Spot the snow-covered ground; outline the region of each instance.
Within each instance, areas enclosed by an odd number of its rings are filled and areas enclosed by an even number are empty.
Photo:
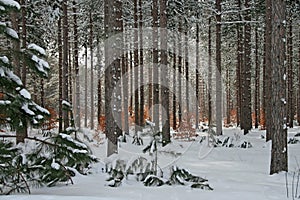
[[[64,185],[48,188],[39,188],[33,189],[31,195],[23,194],[18,194],[7,196],[1,196],[0,200],[102,200],[106,199],[111,200],[163,200],[170,199],[175,200],[179,199],[240,200],[280,200],[287,199],[287,189],[288,187],[289,199],[292,199],[291,195],[297,189],[292,190],[293,172],[299,170],[298,162],[300,162],[300,143],[296,144],[289,144],[288,152],[289,158],[289,174],[283,173],[269,176],[270,151],[271,143],[266,143],[262,136],[266,134],[262,131],[254,130],[247,136],[243,136],[240,130],[233,128],[228,128],[224,130],[224,135],[233,137],[236,141],[249,141],[254,147],[245,149],[236,147],[230,148],[224,147],[208,148],[205,142],[199,143],[199,137],[194,141],[175,141],[164,149],[164,151],[175,151],[183,154],[178,157],[173,157],[166,154],[159,154],[158,158],[158,162],[161,168],[166,172],[169,168],[174,165],[188,170],[192,173],[207,179],[209,184],[214,190],[210,191],[198,189],[194,189],[186,186],[169,186],[165,185],[160,187],[145,187],[143,184],[132,179],[126,180],[120,187],[114,188],[108,186],[106,181],[107,175],[103,171],[104,163],[109,161],[105,157],[105,144],[93,142],[91,145],[95,155],[102,161],[93,166],[92,171],[93,173],[87,176],[79,175],[73,178],[74,185]],[[124,159],[132,159],[139,156],[146,156],[142,152],[143,147],[133,145],[129,142],[120,144],[120,151],[118,156]],[[293,137],[296,133],[300,133],[300,128],[289,129],[289,137]],[[296,186],[296,178],[294,186]],[[146,140],[144,145],[147,145]]]

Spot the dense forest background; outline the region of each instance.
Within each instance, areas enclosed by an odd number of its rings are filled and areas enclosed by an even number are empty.
[[[98,133],[105,133],[108,140],[107,157],[118,152],[118,142],[121,138],[132,137],[138,146],[141,142],[140,134],[145,126],[153,126],[154,132],[161,134],[163,147],[171,142],[171,132],[175,131],[183,137],[189,137],[206,124],[212,135],[222,135],[222,127],[238,126],[247,134],[254,128],[267,129],[266,141],[272,140],[272,151],[271,174],[287,170],[287,128],[300,124],[300,5],[298,1],[209,0],[205,1],[183,0],[155,0],[151,1],[135,0],[115,1],[105,0],[52,0],[22,0],[18,1],[0,0],[0,45],[0,122],[1,138],[16,138],[16,143],[22,143],[27,139],[47,144],[46,140],[31,135],[31,128],[40,130],[44,137],[61,133],[56,139],[72,141],[82,128],[88,128]]]

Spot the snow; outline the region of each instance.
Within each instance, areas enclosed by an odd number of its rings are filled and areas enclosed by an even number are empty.
[[[37,51],[38,52],[42,55],[45,56],[46,55],[46,51],[41,47],[33,43],[31,44],[29,44],[27,48],[33,50]]]
[[[58,163],[52,162],[51,165],[52,168],[56,170],[59,170],[60,166]]]
[[[30,100],[31,98],[31,96],[29,92],[24,88],[20,90],[19,93],[20,95],[26,99]]]
[[[21,7],[19,3],[13,0],[0,0],[0,4],[6,6],[13,7],[19,10],[20,10]]]
[[[202,177],[208,179],[208,183],[214,190],[210,191],[195,189],[185,186],[169,186],[165,185],[160,187],[146,187],[141,183],[129,178],[124,181],[120,187],[116,188],[110,188],[106,179],[108,175],[102,171],[109,159],[105,158],[106,152],[106,143],[100,144],[91,142],[90,146],[94,154],[101,160],[92,166],[92,174],[87,176],[77,175],[73,178],[74,185],[68,185],[62,184],[55,187],[44,187],[32,189],[32,195],[22,194],[16,194],[8,196],[1,196],[1,200],[82,200],[86,199],[93,200],[141,200],[196,199],[223,200],[282,200],[287,199],[286,188],[286,175],[290,199],[291,199],[293,173],[300,169],[297,165],[297,160],[300,160],[300,144],[289,145],[287,150],[289,158],[289,173],[281,173],[270,176],[269,171],[271,148],[271,142],[266,143],[261,136],[265,136],[265,131],[253,130],[245,137],[240,129],[233,128],[224,128],[224,135],[234,138],[238,134],[241,140],[245,140],[250,142],[254,147],[245,149],[237,148],[220,147],[214,148],[207,154],[207,152],[202,152],[202,146],[208,143],[199,143],[199,137],[194,141],[187,142],[174,140],[169,148],[182,154],[177,158],[171,157],[165,154],[158,154],[158,162],[159,166],[163,166],[166,172],[173,166],[177,166],[182,169],[186,169],[191,173]],[[139,156],[147,158],[152,158],[145,154],[141,153],[143,148],[149,144],[151,138],[144,137],[144,146],[137,146],[130,143],[131,138],[128,138],[128,143],[120,143],[119,154],[111,157],[130,160]],[[295,134],[300,132],[300,127],[288,129],[289,137],[293,137]],[[69,135],[60,134],[68,139],[72,139]],[[52,167],[58,167],[54,163]],[[173,160],[172,164],[167,165]]]
[[[16,31],[8,27],[6,29],[6,33],[10,36],[15,39],[19,39],[19,37]]]
[[[62,100],[62,105],[64,105],[71,108],[72,107],[70,103],[68,101],[64,100]]]
[[[5,56],[0,56],[0,59],[3,63],[8,64],[9,64],[9,59]]]
[[[28,108],[28,104],[26,104],[28,103],[24,104],[21,108],[23,111],[29,115],[34,116],[35,114],[33,111]]]
[[[9,79],[14,82],[18,85],[20,86],[23,85],[22,82],[18,76],[14,74],[11,70],[5,67],[4,68],[0,68],[1,69],[0,74],[2,77],[6,76],[7,78],[8,79]]]
[[[0,105],[7,105],[11,104],[11,101],[7,100],[0,100]]]
[[[47,71],[45,71],[50,69],[48,62],[47,62],[44,60],[39,58],[35,55],[32,55],[31,60],[32,60],[37,64],[35,65],[38,71],[47,75]]]

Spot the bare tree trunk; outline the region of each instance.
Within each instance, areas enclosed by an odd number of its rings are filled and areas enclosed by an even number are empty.
[[[68,2],[69,1],[65,0],[62,5],[63,11],[63,63],[62,61],[63,67],[63,74],[62,78],[63,88],[62,95],[62,99],[66,101],[69,101],[68,92],[69,89],[68,84],[69,77],[68,72],[68,52],[69,54],[68,47],[68,4],[67,6]],[[64,129],[68,128],[69,126],[69,114],[68,110],[64,110],[63,108],[63,115]]]
[[[120,101],[117,95],[120,88],[116,85],[119,83],[118,70],[120,70],[120,61],[117,48],[120,48],[116,45],[113,47],[108,39],[112,36],[119,27],[118,26],[117,19],[115,11],[120,9],[116,1],[104,0],[104,23],[106,39],[105,42],[105,64],[106,66],[105,75],[105,122],[106,124],[105,133],[108,139],[107,148],[107,155],[108,157],[113,154],[118,153],[118,138],[120,135],[121,130],[117,123],[121,124],[120,118],[120,111],[118,110]]]
[[[244,81],[242,69],[244,64],[244,59],[243,61],[244,56],[243,47],[243,25],[237,25],[237,38],[238,36],[237,43],[237,67],[236,71],[237,75],[237,126],[240,126],[241,129],[244,129],[244,115],[243,113],[244,109],[242,105],[243,105],[243,81]],[[240,11],[240,13],[242,9],[241,0],[237,0],[237,3]],[[242,21],[242,16],[243,15],[239,14],[239,20]]]
[[[90,54],[90,63],[91,67],[90,72],[91,70],[90,76],[90,80],[91,86],[90,84],[91,96],[91,117],[90,121],[91,127],[90,127],[92,131],[94,128],[94,94],[94,72],[93,55],[93,19],[92,12],[93,10],[91,9],[89,14],[89,18],[90,34],[89,38]]]
[[[178,32],[179,32],[178,39],[178,72],[179,70],[178,77],[178,99],[179,105],[178,103],[179,108],[178,109],[179,127],[183,126],[182,125],[182,102],[183,104],[182,97],[182,63],[182,38],[181,34],[182,30],[182,23],[183,22],[179,21]]]
[[[116,38],[117,45],[115,48],[113,58],[117,58],[114,60],[115,72],[115,78],[113,77],[115,79],[114,88],[115,86],[114,103],[115,108],[114,110],[115,126],[117,137],[121,136],[122,134],[122,85],[121,81],[122,71],[121,60],[123,53],[123,47],[124,49],[122,30],[123,30],[122,9],[122,1],[118,0],[115,0],[114,2],[115,22],[114,20],[115,27],[114,25],[115,34],[118,35],[117,40]]]
[[[294,103],[293,94],[294,96],[293,87],[293,78],[294,80],[293,73],[293,35],[292,20],[292,16],[288,17],[290,18],[288,26],[288,45],[287,47],[288,63],[287,79],[288,83],[288,101],[287,110],[288,108],[287,117],[287,122],[290,128],[293,128],[294,112]]]
[[[200,128],[199,127],[199,85],[200,73],[199,68],[200,70],[199,62],[200,64],[199,55],[199,44],[200,46],[199,39],[199,25],[197,22],[196,27],[196,106],[195,111],[196,111],[195,115],[196,121],[196,129]]]
[[[282,171],[288,171],[287,148],[287,138],[286,113],[286,104],[285,100],[286,94],[286,81],[284,77],[285,75],[285,43],[282,38],[285,38],[285,24],[281,22],[286,21],[285,8],[285,1],[281,0],[274,0],[272,3],[272,22],[273,26],[271,43],[272,51],[271,53],[273,62],[272,63],[272,91],[271,100],[272,106],[271,113],[272,119],[270,124],[274,129],[272,140],[271,162],[270,169],[270,174],[278,173]]]
[[[172,104],[172,120],[173,120],[172,124],[173,130],[175,130],[177,129],[177,125],[176,110],[177,112],[176,107],[177,109],[176,104],[177,104],[176,99],[176,61],[177,63],[176,56],[177,58],[176,51],[176,38],[174,38],[173,43],[173,87]]]
[[[74,25],[73,29],[74,35],[74,50],[73,48],[74,58],[75,76],[75,109],[76,113],[75,117],[76,125],[78,128],[81,128],[80,117],[80,91],[79,72],[79,68],[78,57],[79,53],[78,44],[78,33],[77,14],[77,6],[76,1],[73,1],[73,19]]]
[[[210,16],[208,23],[208,58],[208,125],[210,129],[212,125],[212,46],[211,41],[212,43],[211,25],[211,18]]]
[[[102,87],[101,74],[102,66],[101,62],[102,58],[100,51],[101,51],[100,47],[101,48],[100,44],[99,37],[97,37],[97,57],[98,73],[97,92],[97,98],[98,96],[97,103],[97,118],[98,128],[100,128],[101,122],[102,100]]]
[[[300,123],[300,31],[298,31],[298,86],[297,101],[297,121],[299,125]]]
[[[226,95],[226,125],[229,126],[231,122],[231,92],[230,87],[231,89],[230,80],[230,75],[229,66],[227,66],[226,73],[226,83],[227,87],[225,88],[227,88]]]
[[[153,101],[154,107],[153,112],[153,120],[155,124],[154,130],[157,132],[160,130],[159,125],[159,118],[160,114],[159,103],[159,82],[158,53],[158,2],[157,0],[153,0],[153,7],[152,12],[153,22],[152,27],[153,25],[153,32],[152,34],[153,36],[152,40],[153,44],[153,85],[154,83],[153,92]]]
[[[251,100],[251,24],[246,22],[244,32],[244,59],[243,80],[244,78],[243,84],[244,82],[243,89],[243,106],[242,106],[244,109],[243,113],[244,117],[243,116],[244,124],[244,134],[248,134],[249,132],[252,128],[252,114],[251,109],[252,111]],[[245,3],[245,7],[247,10],[244,19],[247,21],[251,21],[251,19],[250,0],[246,0]]]
[[[123,99],[124,119],[124,130],[125,134],[129,135],[129,119],[128,100],[128,87],[129,85],[128,80],[127,78],[124,82],[124,74],[128,75],[128,53],[126,49],[125,57],[122,53],[122,60],[123,82]],[[126,40],[128,38],[125,38],[125,42]],[[123,51],[125,51],[124,49]],[[127,77],[126,75],[125,77]]]
[[[145,100],[144,93],[144,84],[143,86],[144,78],[144,71],[143,67],[144,61],[143,42],[143,21],[142,4],[142,0],[139,0],[139,38],[140,44],[139,48],[140,52],[140,60],[139,64],[140,74],[140,105],[139,113],[140,111],[139,118],[139,124],[142,128],[144,125],[144,98]]]
[[[88,55],[87,38],[84,45],[85,49],[85,57],[84,55],[85,59],[85,102],[84,100],[85,110],[84,108],[85,114],[84,127],[87,127],[88,125],[87,120],[88,122],[88,69],[87,64],[88,66],[88,60],[87,55],[88,57],[87,53]]]
[[[134,108],[135,124],[135,132],[136,136],[139,130],[140,123],[139,114],[139,94],[138,81],[139,83],[138,74],[139,74],[138,69],[139,65],[138,48],[139,48],[138,39],[138,1],[136,0],[134,0],[134,100],[135,104]]]
[[[267,100],[272,98],[271,97],[271,93],[267,91],[271,91],[272,80],[270,75],[272,71],[271,67],[272,67],[271,49],[271,45],[272,25],[272,0],[266,0],[266,17],[265,38],[265,75],[264,79],[266,91],[265,89],[265,95],[264,99],[266,99],[265,104],[265,109],[266,117],[265,115],[266,125],[266,141],[268,141],[272,139],[272,132],[273,134],[272,128],[270,124],[271,116],[271,102]]]
[[[58,33],[57,37],[58,49],[58,54],[59,54],[58,58],[59,76],[59,111],[58,115],[59,121],[59,132],[61,133],[63,129],[63,123],[62,116],[63,112],[62,111],[62,93],[63,87],[62,76],[63,71],[62,58],[62,34],[61,36],[62,29],[61,22],[61,18],[59,18],[58,21]]]
[[[222,87],[222,77],[221,58],[221,0],[216,0],[216,8],[217,12],[216,19],[216,65],[216,127],[216,134],[218,135],[222,135]]]
[[[165,110],[165,113],[162,114],[162,120],[163,124],[162,131],[162,145],[164,146],[171,142],[170,139],[170,127],[169,96],[169,76],[167,68],[168,63],[167,44],[168,39],[167,38],[167,10],[166,6],[167,0],[160,0],[160,42],[161,56],[160,54],[161,59],[160,63],[161,71],[161,78],[162,100],[162,106]]]
[[[186,27],[184,33],[184,40],[185,44],[184,42],[185,50],[185,79],[186,83],[185,87],[186,93],[186,115],[187,119],[189,118],[188,116],[190,115],[189,106],[189,86],[188,88],[189,80],[189,57],[188,40],[188,27]]]
[[[255,113],[255,128],[259,128],[258,127],[260,120],[260,100],[260,67],[259,62],[258,47],[259,49],[258,44],[259,40],[258,35],[258,29],[256,26],[255,31],[255,69],[256,67],[255,74],[255,99],[254,97],[255,107],[254,109]]]

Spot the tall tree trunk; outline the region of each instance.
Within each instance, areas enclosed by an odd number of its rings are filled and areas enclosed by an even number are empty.
[[[140,107],[139,112],[140,110],[139,119],[139,124],[142,128],[144,125],[144,98],[145,100],[144,93],[144,83],[143,85],[144,79],[144,71],[143,66],[144,62],[143,41],[143,21],[142,4],[142,0],[139,0],[139,38],[140,44],[139,48],[140,52],[140,60],[139,64],[140,74]]]
[[[13,52],[14,50],[13,56],[13,60],[14,66],[16,66],[14,70],[16,74],[18,77],[22,77],[20,68],[21,70],[20,64],[21,64],[18,54],[21,50],[20,42],[18,41],[14,41],[12,42]],[[27,130],[27,120],[22,118],[16,130],[16,143],[24,143],[25,139],[27,136],[28,135]],[[12,27],[18,34],[19,32],[19,26],[18,13],[14,12],[11,13],[11,19]]]
[[[185,87],[186,93],[186,115],[187,119],[186,120],[188,119],[190,114],[189,107],[189,76],[189,57],[188,40],[188,27],[186,26],[184,33],[184,38],[185,54],[185,79],[186,83]],[[191,122],[186,122],[189,123]]]
[[[62,99],[68,102],[69,101],[68,94],[69,87],[68,86],[69,75],[68,74],[68,52],[69,54],[68,47],[68,4],[67,6],[68,2],[69,1],[65,0],[62,5],[63,11],[63,60],[62,64],[63,64],[62,82],[63,84]],[[63,110],[63,115],[64,129],[68,128],[69,126],[69,114],[68,110],[64,109]]]
[[[292,16],[289,16],[288,31],[288,44],[287,48],[288,60],[288,70],[287,75],[288,75],[287,79],[288,83],[288,102],[287,109],[288,107],[287,118],[287,122],[290,128],[293,128],[294,112],[294,102],[293,95],[294,97],[293,86],[293,44],[293,35],[292,20]]]
[[[216,127],[216,134],[218,135],[222,135],[222,77],[221,58],[221,0],[216,0],[216,8],[217,12],[216,19]]]
[[[285,75],[285,43],[282,39],[286,37],[285,24],[282,22],[286,21],[285,10],[285,1],[281,0],[274,0],[272,3],[272,23],[273,25],[271,45],[272,49],[271,53],[273,62],[272,63],[272,95],[271,100],[272,106],[271,113],[272,119],[270,124],[274,129],[272,140],[271,162],[270,169],[270,174],[278,173],[282,171],[288,171],[287,148],[287,138],[286,113],[286,104],[285,100],[286,96],[286,81],[284,77]]]
[[[128,90],[129,86],[128,79],[129,77],[126,80],[125,77],[129,76],[128,72],[129,63],[128,60],[128,51],[124,49],[123,48],[123,52],[126,51],[123,55],[122,58],[122,65],[123,89],[123,101],[124,119],[124,130],[125,134],[129,135],[129,118],[128,101],[129,99],[128,94]],[[126,41],[127,41],[127,38],[123,39]],[[127,48],[127,46],[123,47],[126,48]],[[124,76],[125,75],[127,76]]]
[[[115,16],[115,20],[114,25],[115,35],[118,35],[117,40],[116,38],[117,45],[114,50],[114,53],[113,58],[117,58],[114,60],[115,74],[115,78],[113,77],[115,79],[114,88],[115,86],[114,102],[115,110],[114,108],[115,127],[117,136],[121,136],[122,134],[122,88],[121,77],[122,69],[121,60],[123,53],[124,44],[123,43],[123,36],[122,32],[123,28],[122,11],[122,1],[118,0],[115,0],[114,5]]]
[[[230,73],[229,66],[227,66],[226,71],[226,86],[227,84],[226,91],[226,125],[229,126],[231,122],[231,92],[230,77]]]
[[[176,99],[176,61],[177,63],[176,56],[177,58],[176,51],[176,38],[174,38],[173,43],[173,87],[172,104],[172,120],[173,120],[172,124],[173,130],[175,130],[177,129],[177,125],[176,110],[177,112],[176,107],[177,109],[176,104],[177,104]]]
[[[250,0],[246,0],[245,3],[245,7],[247,10],[244,18],[246,22],[244,32],[244,40],[244,56],[243,83],[244,83],[243,88],[243,106],[242,106],[244,109],[243,113],[244,117],[243,116],[244,124],[244,134],[248,134],[249,132],[252,128],[252,114],[251,109],[252,111],[251,100],[251,24],[249,23],[251,20],[251,13]]]
[[[210,16],[208,23],[208,58],[208,125],[210,129],[212,125],[212,46],[211,41],[212,43],[211,25],[211,18]]]
[[[100,51],[101,51],[100,47],[101,48],[100,44],[99,37],[97,37],[97,63],[98,67],[97,84],[97,98],[98,96],[97,103],[97,119],[98,127],[99,129],[101,125],[102,103],[102,84],[101,73],[102,67],[103,67],[101,63],[102,57]]]
[[[90,10],[89,17],[90,34],[89,38],[90,54],[90,63],[91,67],[90,72],[91,70],[90,76],[90,80],[91,86],[90,84],[91,96],[91,117],[90,121],[91,127],[90,127],[92,131],[94,128],[94,72],[93,55],[93,20],[92,11],[94,10]]]
[[[299,125],[300,123],[300,32],[298,28],[298,75],[297,73],[298,77],[298,86],[297,101],[297,121]]]
[[[178,39],[178,72],[178,103],[179,101],[178,107],[178,111],[179,125],[179,129],[182,125],[182,109],[183,105],[182,96],[182,59],[183,55],[182,54],[182,33],[181,35],[182,31],[182,23],[183,22],[179,21],[178,32],[179,32]]]
[[[139,82],[138,78],[139,70],[138,72],[139,63],[138,50],[139,46],[138,41],[138,0],[134,0],[134,100],[135,104],[134,108],[135,124],[135,132],[136,136],[139,130],[140,124],[139,113],[139,87],[138,82]]]
[[[238,24],[237,27],[237,61],[236,76],[237,82],[236,80],[237,94],[236,98],[237,100],[237,126],[240,126],[242,130],[244,125],[243,122],[244,122],[242,112],[243,108],[242,107],[242,103],[243,99],[242,98],[243,80],[242,76],[243,58],[243,54],[244,56],[243,49],[243,26]],[[240,13],[242,8],[241,1],[241,0],[237,0],[237,3],[240,11]],[[242,21],[242,16],[243,15],[239,14],[239,20]]]
[[[117,72],[120,68],[119,55],[117,55],[118,51],[117,52],[118,45],[112,46],[110,40],[109,42],[109,38],[114,35],[115,31],[119,28],[117,22],[116,24],[117,19],[115,11],[120,8],[116,8],[116,0],[112,1],[108,0],[104,0],[104,17],[105,37],[106,35],[105,44],[105,79],[105,121],[106,125],[105,132],[107,139],[108,137],[107,150],[107,155],[108,157],[113,154],[118,153],[118,140],[117,140],[120,135],[120,128],[117,123],[121,122],[115,120],[119,120],[120,111],[116,107],[119,102],[116,90],[120,89],[117,85],[118,81]]]
[[[27,8],[26,1],[24,0],[20,0],[20,4],[22,5],[21,11],[22,25],[22,48],[24,48],[25,50],[27,43],[27,36],[26,19],[26,6]],[[25,60],[26,59],[23,59],[22,74],[22,82],[24,86],[26,86],[27,76],[27,66]]]
[[[162,131],[162,145],[164,146],[170,143],[170,125],[169,104],[169,76],[167,67],[168,63],[167,44],[168,39],[167,38],[167,10],[166,6],[167,0],[160,0],[160,39],[161,59],[160,63],[161,71],[161,76],[162,102],[162,106],[165,110],[166,111],[162,113],[162,120],[163,124]]]
[[[272,69],[271,45],[272,25],[272,0],[266,0],[266,16],[265,37],[265,75],[264,79],[265,85],[265,91],[264,95],[265,95],[264,99],[266,100],[265,103],[265,110],[266,116],[265,114],[266,128],[266,141],[268,141],[272,139],[273,128],[270,124],[271,118],[271,102],[267,100],[272,98],[271,93],[267,91],[271,91],[272,79],[271,75]]]
[[[75,120],[76,126],[79,128],[81,128],[80,111],[81,106],[80,105],[80,89],[79,70],[79,64],[78,59],[79,54],[78,43],[78,33],[77,14],[77,6],[76,1],[73,1],[73,20],[74,24],[73,28],[74,36],[74,49],[73,47],[74,59],[75,77],[75,112],[76,110]]]
[[[157,132],[160,130],[159,125],[159,118],[160,114],[159,103],[159,77],[158,58],[158,0],[153,0],[152,16],[153,20],[152,19],[153,23],[152,25],[153,27],[153,31],[152,35],[153,35],[152,41],[153,45],[153,85],[154,83],[153,92],[153,103],[154,107],[153,112],[153,120],[155,125],[154,129],[156,133]]]
[[[85,48],[85,76],[85,99],[84,103],[85,107],[84,109],[85,113],[84,123],[84,127],[87,127],[88,125],[87,120],[88,122],[88,57],[87,59],[88,54],[87,39],[88,38],[86,38],[84,46]]]
[[[196,27],[196,105],[195,109],[196,113],[195,112],[196,120],[196,129],[200,128],[199,127],[199,87],[200,71],[199,68],[200,70],[199,62],[200,64],[199,55],[200,57],[199,50],[199,44],[200,46],[199,39],[199,25],[197,22]]]
[[[254,102],[255,104],[254,109],[255,115],[254,113],[255,119],[255,128],[259,128],[258,127],[260,120],[260,100],[260,73],[259,56],[258,51],[259,49],[258,44],[259,40],[258,35],[258,29],[256,26],[255,31],[255,95]]]
[[[132,45],[130,42],[129,47],[130,45],[129,50],[130,48],[129,57],[130,62],[129,60],[130,74],[130,95],[131,93],[130,98],[130,115],[132,118],[133,114],[133,108],[134,94],[133,96],[134,92],[134,76],[135,78],[133,63],[133,56]]]
[[[59,110],[58,114],[59,122],[59,132],[61,133],[63,129],[63,122],[62,117],[63,113],[62,108],[62,95],[63,87],[62,76],[63,71],[62,58],[62,33],[61,35],[62,29],[61,18],[59,18],[58,21],[58,33],[57,37],[58,49],[58,58],[59,76]]]

